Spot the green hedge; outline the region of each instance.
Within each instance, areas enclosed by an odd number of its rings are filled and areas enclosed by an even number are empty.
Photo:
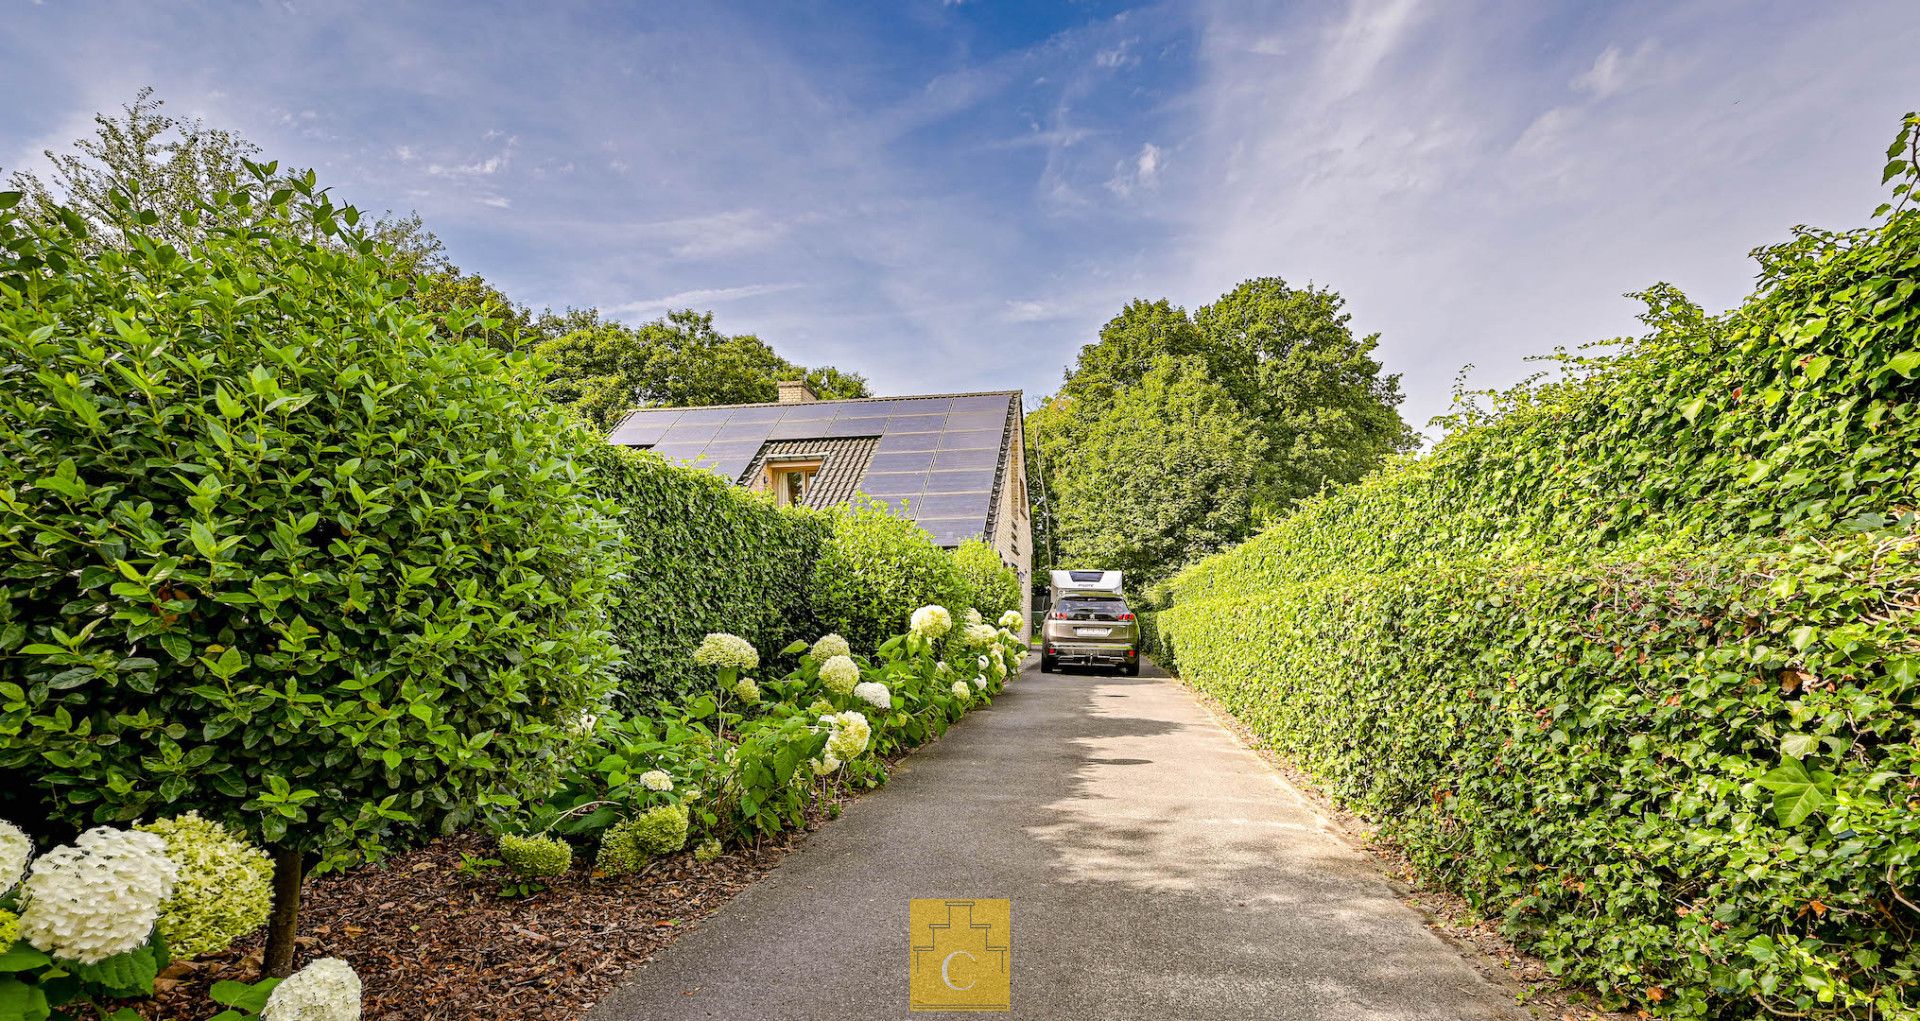
[[[1460,891],[1567,975],[1657,1014],[1683,1017],[1912,1016],[1919,1007],[1920,860],[1919,565],[1913,506],[1920,491],[1920,213],[1906,211],[1871,228],[1839,234],[1801,230],[1792,242],[1760,252],[1761,286],[1739,309],[1711,317],[1664,287],[1648,292],[1650,335],[1608,358],[1562,356],[1565,378],[1499,395],[1490,408],[1462,412],[1437,450],[1314,501],[1244,546],[1193,565],[1173,581],[1156,625],[1184,671],[1343,801],[1379,820],[1429,878]]]
[[[708,673],[693,665],[690,655],[709,631],[737,634],[768,654],[801,637],[815,637],[807,582],[831,535],[829,518],[816,512],[783,509],[708,472],[669,464],[656,456],[606,444],[589,461],[597,491],[617,506],[633,563],[619,587],[612,628],[626,656],[619,669],[622,693],[629,698],[673,697],[694,684],[710,684]]]
[[[903,629],[913,610],[928,604],[947,606],[957,616],[969,603],[968,586],[954,558],[934,544],[928,534],[915,523],[889,514],[878,505],[851,505],[830,511],[832,537],[813,567],[810,583],[813,613],[820,630],[841,633],[861,654],[869,654],[883,642]]]
[[[641,701],[678,696],[711,683],[689,657],[708,632],[726,632],[746,638],[767,658],[791,642],[837,630],[865,655],[903,628],[913,610],[933,602],[950,607],[957,619],[970,604],[986,612],[1004,598],[1005,579],[980,570],[967,544],[948,554],[920,526],[874,507],[847,507],[825,512],[776,506],[765,496],[741,489],[706,471],[670,464],[651,454],[606,444],[586,460],[595,491],[616,507],[632,562],[612,608],[612,628],[626,656],[618,669],[622,694]],[[982,543],[1001,573],[1013,576]]]

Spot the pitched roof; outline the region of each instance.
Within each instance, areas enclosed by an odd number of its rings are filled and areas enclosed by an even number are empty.
[[[766,458],[789,441],[811,441],[817,447],[839,440],[862,438],[873,440],[868,458],[851,480],[859,448],[844,444],[836,456],[825,457],[817,488],[831,487],[832,503],[844,502],[855,490],[885,501],[926,528],[942,546],[989,535],[1020,412],[1020,391],[995,392],[851,399],[785,404],[774,403],[686,408],[647,408],[630,413],[609,436],[611,442],[647,448],[668,459],[689,462],[744,484]]]
[[[820,468],[805,490],[804,504],[811,507],[824,508],[848,502],[853,498],[872,458],[879,437],[838,437],[821,439],[768,440],[736,481],[741,484],[759,478],[768,460],[819,458]]]

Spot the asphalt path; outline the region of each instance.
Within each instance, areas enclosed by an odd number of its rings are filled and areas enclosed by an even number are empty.
[[[909,1015],[909,900],[1003,898],[1010,901],[1011,1016],[1064,1019],[1511,1019],[1527,1017],[1508,990],[1487,981],[1401,901],[1367,858],[1340,838],[1310,802],[1221,725],[1178,683],[1150,667],[1141,678],[1040,673],[1031,665],[1001,697],[898,765],[890,782],[815,833],[777,869],[633,973],[589,1015],[600,1021],[665,1021],[682,1018],[859,1020]]]

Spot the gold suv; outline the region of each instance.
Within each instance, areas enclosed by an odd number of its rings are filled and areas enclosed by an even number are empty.
[[[1052,673],[1062,666],[1074,665],[1110,667],[1127,676],[1137,676],[1140,670],[1138,625],[1124,598],[1114,594],[1073,594],[1060,597],[1046,616],[1042,627],[1041,670]]]

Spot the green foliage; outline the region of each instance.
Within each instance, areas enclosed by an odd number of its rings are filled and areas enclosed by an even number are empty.
[[[805,377],[824,399],[868,396],[865,378],[829,367],[808,371],[779,356],[766,343],[751,335],[728,336],[713,329],[713,314],[682,310],[635,328],[588,313],[580,314],[567,331],[541,343],[535,351],[550,363],[549,384],[552,395],[601,429],[609,429],[635,406],[680,406],[769,402],[777,399],[777,382]]]
[[[1133,301],[1102,329],[1098,343],[1085,346],[1059,395],[1028,416],[1038,550],[1044,566],[1120,568],[1140,587],[1164,578],[1189,560],[1246,538],[1263,521],[1328,485],[1353,481],[1413,441],[1397,413],[1398,376],[1384,375],[1372,355],[1377,337],[1354,338],[1341,296],[1325,288],[1294,288],[1276,277],[1247,281],[1192,316],[1165,301]]]
[[[595,867],[606,874],[624,874],[637,871],[653,859],[680,850],[685,846],[689,825],[688,809],[679,805],[661,805],[647,810],[635,818],[616,824],[604,834]]]
[[[623,694],[634,704],[703,688],[710,677],[695,666],[690,655],[709,632],[735,633],[763,650],[780,648],[796,637],[812,634],[807,582],[829,534],[829,522],[812,511],[778,508],[765,498],[731,485],[710,473],[668,464],[650,454],[601,443],[588,457],[594,491],[614,503],[633,563],[620,584],[612,627],[625,655],[618,669]]]
[[[265,925],[270,907],[273,866],[266,853],[232,834],[221,824],[189,814],[137,825],[133,828],[158,835],[167,843],[167,855],[180,867],[173,893],[162,909],[158,924],[174,957],[190,959],[217,952]]]
[[[1138,382],[1121,390],[1100,417],[1086,424],[1088,439],[1070,450],[1071,464],[1055,466],[1053,477],[1055,547],[1062,564],[1124,571],[1136,590],[1161,578],[1168,569],[1229,546],[1249,535],[1255,518],[1256,482],[1266,463],[1267,445],[1257,426],[1194,359],[1179,361],[1161,355]]]
[[[438,338],[387,274],[389,250],[357,233],[355,211],[333,205],[306,176],[288,185],[259,166],[207,216],[214,225],[185,251],[142,235],[89,255],[77,249],[78,216],[48,226],[0,211],[0,365],[0,526],[0,787],[39,790],[48,816],[76,825],[194,809],[258,838],[347,861],[434,832],[484,806],[510,803],[564,739],[557,725],[601,698],[612,653],[603,615],[619,563],[617,533],[582,481],[579,459],[602,444],[569,416],[539,399],[534,368],[475,341]]]
[[[951,557],[959,574],[964,592],[959,605],[972,607],[989,620],[995,620],[1006,611],[1019,609],[1022,604],[1018,575],[1003,563],[998,552],[982,540],[970,539],[951,550]]]
[[[511,834],[501,834],[498,839],[501,862],[520,876],[534,878],[561,876],[570,869],[572,862],[572,848],[562,839],[542,835],[522,836]]]
[[[888,636],[899,632],[915,609],[930,604],[952,607],[967,606],[967,584],[953,558],[933,543],[931,537],[915,523],[886,512],[877,505],[852,505],[828,511],[832,535],[812,567],[809,589],[814,620],[820,630],[838,632],[857,650],[873,649]]]
[[[1920,868],[1920,726],[1911,708],[1920,685],[1920,539],[1912,512],[1919,445],[1920,212],[1902,211],[1876,227],[1839,234],[1801,229],[1792,241],[1760,252],[1760,287],[1739,309],[1710,317],[1665,286],[1648,292],[1650,335],[1610,357],[1559,356],[1568,375],[1462,408],[1439,448],[1304,507],[1254,540],[1182,572],[1157,623],[1184,671],[1346,803],[1380,820],[1426,876],[1459,891],[1565,975],[1664,1016],[1910,1017],[1920,954],[1911,878]]]

